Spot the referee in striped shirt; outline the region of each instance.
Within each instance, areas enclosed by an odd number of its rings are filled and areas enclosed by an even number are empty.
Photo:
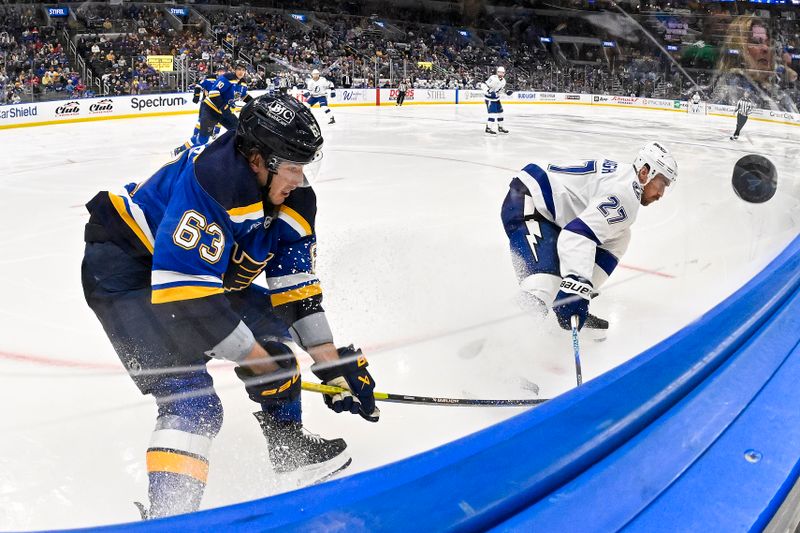
[[[745,92],[742,98],[737,102],[736,107],[737,126],[735,132],[730,138],[730,140],[737,140],[741,130],[747,121],[748,117],[752,110],[753,104],[749,96],[749,92]]]

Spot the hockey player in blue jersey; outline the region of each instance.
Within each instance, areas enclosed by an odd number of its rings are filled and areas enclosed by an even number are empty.
[[[85,230],[86,249],[82,266],[83,293],[140,392],[154,396],[159,411],[146,455],[149,480],[149,510],[141,506],[143,516],[152,518],[197,510],[206,484],[210,447],[222,424],[222,407],[205,364],[213,358],[231,361],[250,398],[261,406],[255,416],[267,440],[268,454],[275,471],[314,480],[345,468],[350,462],[343,439],[326,439],[307,433],[302,425],[299,365],[287,343],[292,338],[316,361],[310,369],[326,384],[343,388],[344,392],[323,396],[327,406],[336,412],[350,412],[376,423],[380,415],[373,394],[374,382],[362,353],[351,346],[336,349],[322,304],[322,289],[314,270],[316,197],[305,176],[322,148],[321,129],[308,108],[294,98],[284,95],[258,97],[243,108],[237,130],[226,132],[213,144],[191,148],[141,183],[128,185],[116,193],[101,191],[86,205],[91,215]],[[268,289],[252,283],[264,271]]]
[[[520,302],[525,309],[539,316],[545,316],[552,306],[560,327],[571,329],[571,316],[578,316],[580,328],[591,330],[595,339],[603,339],[609,323],[588,313],[589,302],[612,273],[628,246],[631,230],[640,206],[647,206],[660,199],[666,190],[677,179],[677,163],[668,150],[660,142],[649,142],[640,151],[633,164],[620,164],[608,159],[584,160],[566,163],[529,164],[513,178],[500,215],[511,246],[512,261],[520,284]]]
[[[173,155],[177,155],[191,147],[206,144],[214,134],[219,132],[220,125],[229,130],[235,130],[238,119],[233,113],[233,109],[237,100],[241,98],[246,102],[252,99],[246,92],[246,65],[242,62],[237,62],[234,73],[225,73],[217,78],[211,83],[200,89],[206,92],[200,107],[198,121],[191,139],[173,150]],[[198,89],[195,88],[195,97],[199,97]]]
[[[207,76],[201,81],[195,85],[195,87],[192,101],[196,104],[200,102],[201,98],[205,98],[209,92],[216,83],[216,80],[224,75],[226,71],[226,67],[221,63],[216,70],[216,74]],[[198,135],[200,130],[200,126],[199,115],[192,137],[194,140]],[[212,139],[216,138],[220,132],[221,126],[216,124],[213,130]],[[187,150],[192,144],[190,140],[186,145]]]

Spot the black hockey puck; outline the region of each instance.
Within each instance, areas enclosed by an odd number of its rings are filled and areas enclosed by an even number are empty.
[[[777,189],[777,172],[773,163],[763,156],[753,154],[742,157],[734,166],[732,178],[732,186],[737,196],[748,203],[764,203],[773,197]]]

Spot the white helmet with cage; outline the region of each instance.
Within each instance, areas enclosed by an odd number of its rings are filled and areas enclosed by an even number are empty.
[[[314,69],[311,71],[311,75],[312,77],[315,76],[319,77],[320,76],[320,72],[318,69]]]
[[[678,172],[677,162],[670,152],[662,143],[654,141],[650,141],[640,150],[633,164],[634,169],[638,173],[645,164],[649,167],[647,178],[647,182],[653,179],[656,175],[661,174],[667,179],[670,185],[676,181]]]

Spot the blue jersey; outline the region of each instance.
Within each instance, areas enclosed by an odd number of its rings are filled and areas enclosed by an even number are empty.
[[[248,95],[247,94],[248,89],[248,85],[245,80],[240,80],[235,84],[234,91],[237,100],[245,100]]]
[[[212,86],[203,102],[216,112],[222,114],[229,110],[233,105],[237,98],[236,91],[238,84],[238,80],[234,74],[226,73],[225,75],[218,77]]]
[[[200,82],[197,85],[206,95],[216,83],[218,77],[214,76],[210,76],[205,78]]]
[[[272,213],[265,213],[257,180],[248,163],[234,148],[234,132],[228,132],[211,145],[194,147],[163,167],[143,183],[127,185],[120,194],[100,193],[90,205],[93,221],[105,227],[116,242],[125,246],[135,255],[152,261],[152,304],[170,304],[178,302],[200,308],[203,300],[213,300],[214,312],[209,316],[201,312],[201,319],[229,323],[231,331],[240,319],[222,299],[225,292],[245,289],[263,271],[266,275],[271,303],[277,313],[288,325],[322,310],[320,283],[313,271],[313,256],[315,248],[314,222],[316,213],[316,196],[310,187],[295,189],[281,206]]]
[[[216,76],[207,76],[201,81],[195,84],[194,92],[194,96],[199,98],[199,95],[202,93],[204,97],[206,96],[216,82],[217,79]]]

